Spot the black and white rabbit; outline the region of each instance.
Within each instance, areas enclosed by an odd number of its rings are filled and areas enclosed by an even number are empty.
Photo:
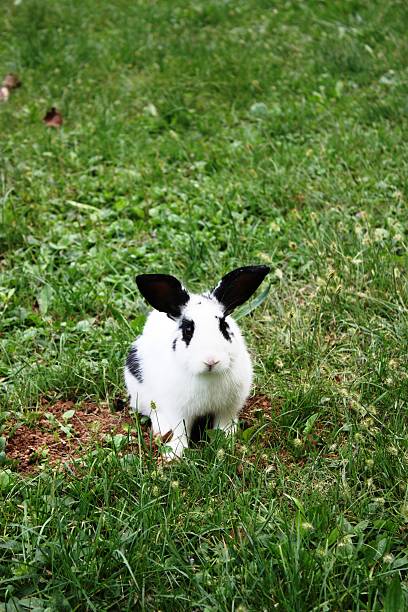
[[[180,457],[188,443],[194,421],[203,415],[213,415],[213,426],[229,434],[235,431],[239,414],[248,396],[252,382],[252,369],[251,360],[238,325],[230,315],[234,309],[242,304],[254,293],[270,270],[267,265],[241,267],[225,275],[213,290],[200,295],[189,293],[174,276],[162,274],[143,274],[136,277],[137,285],[141,293],[154,309],[148,316],[143,332],[131,346],[124,370],[125,382],[129,393],[131,408],[151,418],[153,433],[164,435],[169,432],[173,432],[171,439],[167,444],[171,449],[169,457]]]

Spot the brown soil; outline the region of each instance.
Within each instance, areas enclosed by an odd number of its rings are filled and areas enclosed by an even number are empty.
[[[240,420],[244,420],[244,427],[246,428],[253,425],[258,420],[260,416],[270,420],[275,416],[280,414],[281,400],[275,400],[274,406],[271,404],[271,400],[265,395],[256,395],[249,398],[246,403],[240,414]]]
[[[127,408],[119,412],[112,413],[106,404],[87,403],[77,406],[71,401],[59,401],[52,405],[44,401],[33,424],[9,422],[5,432],[7,443],[6,449],[7,459],[13,460],[18,471],[25,473],[37,471],[41,464],[57,465],[79,457],[97,445],[109,445],[110,436],[120,433],[126,433],[129,427],[135,424],[135,415],[130,415]],[[260,416],[270,420],[273,415],[270,401],[265,395],[258,395],[248,399],[240,416],[244,423],[244,428],[251,427]],[[150,427],[144,424],[142,428],[146,444],[150,446]],[[63,415],[69,410],[75,410],[75,414],[65,422]],[[59,424],[71,426],[69,435],[63,432]],[[273,410],[276,415],[279,411],[279,406]],[[53,415],[54,419],[46,416],[47,413]],[[123,403],[118,401],[118,406],[123,407]],[[162,441],[167,442],[167,434]]]
[[[111,413],[108,407],[92,403],[86,403],[77,408],[72,401],[60,401],[53,405],[43,405],[38,420],[34,426],[20,425],[8,439],[6,448],[7,458],[17,461],[17,469],[22,472],[35,471],[40,463],[45,460],[53,465],[79,456],[92,446],[96,444],[107,444],[106,437],[120,433],[125,433],[126,427],[132,423],[132,419],[127,412]],[[63,414],[70,409],[75,410],[75,414],[68,422],[72,427],[69,436],[60,430],[58,423],[53,422],[44,415],[50,412],[60,424],[65,425]],[[13,430],[13,422],[9,428]]]

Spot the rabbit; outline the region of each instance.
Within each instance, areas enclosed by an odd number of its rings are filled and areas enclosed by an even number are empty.
[[[266,265],[239,267],[225,275],[214,289],[200,295],[190,294],[175,276],[164,274],[142,274],[135,277],[139,291],[154,309],[148,316],[142,333],[131,346],[124,370],[125,383],[129,394],[131,409],[150,417],[154,435],[171,436],[164,459],[179,458],[188,444],[193,425],[197,418],[211,414],[213,418],[213,427],[223,430],[227,434],[233,434],[236,430],[239,414],[249,394],[253,376],[251,360],[239,328],[230,314],[254,293],[270,270]]]

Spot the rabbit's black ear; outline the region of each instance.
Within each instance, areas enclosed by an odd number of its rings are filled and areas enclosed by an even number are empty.
[[[159,311],[167,313],[171,318],[178,318],[181,314],[182,307],[186,305],[189,300],[189,295],[178,280],[174,276],[163,274],[143,274],[136,277],[136,281],[138,288],[141,293],[152,307]]]
[[[270,271],[269,266],[261,265],[253,266],[242,267],[234,270],[225,275],[211,293],[223,305],[226,315],[230,314],[234,309],[242,304],[249,299],[259,286],[265,277]]]

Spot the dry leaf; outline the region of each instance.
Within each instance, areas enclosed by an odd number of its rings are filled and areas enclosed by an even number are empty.
[[[6,87],[2,86],[0,89],[0,102],[7,102],[8,99],[10,94],[9,89]]]
[[[169,431],[165,433],[162,437],[162,443],[165,444],[171,440],[173,436],[173,430],[169,430]]]
[[[15,89],[21,86],[21,82],[18,76],[12,73],[8,73],[4,78],[2,84],[2,86],[7,88],[10,90]]]
[[[173,430],[170,430],[163,435],[162,435],[159,433],[154,436],[154,439],[156,443],[160,443],[165,444],[171,440],[173,436]]]
[[[57,128],[61,126],[63,122],[63,119],[61,113],[54,107],[52,107],[46,114],[43,119],[43,121],[47,126]]]

